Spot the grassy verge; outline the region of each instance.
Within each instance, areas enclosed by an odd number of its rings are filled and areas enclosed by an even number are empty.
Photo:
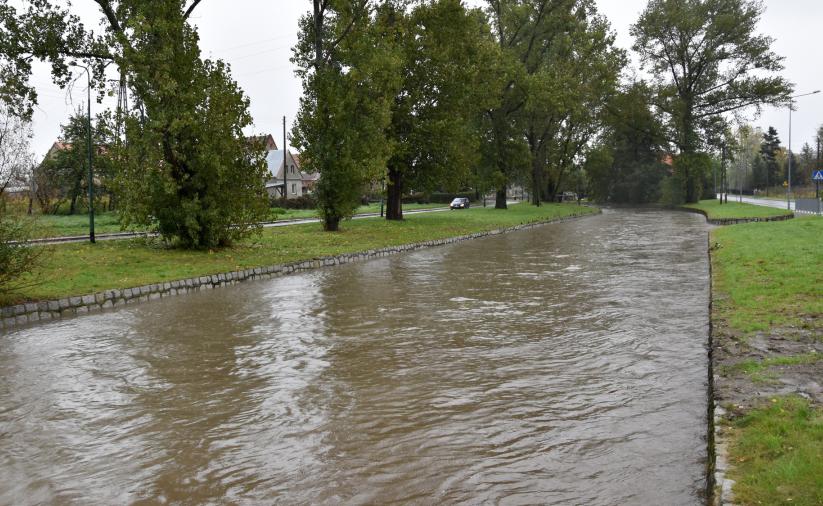
[[[82,236],[89,233],[89,219],[87,214],[79,214],[75,215],[38,215],[34,221],[34,237],[38,238],[57,237]],[[95,214],[95,232],[98,234],[119,232],[123,231],[116,213],[110,212]],[[316,210],[305,210],[273,208],[268,219],[273,221],[294,219],[311,218],[317,217]],[[447,204],[405,204],[404,210],[439,208],[447,207]],[[380,203],[373,203],[358,208],[356,213],[378,213],[380,209]],[[141,230],[138,228],[131,228],[127,230]]]
[[[729,477],[737,482],[734,489],[736,504],[790,504],[808,506],[823,504],[823,410],[813,407],[805,400],[794,397],[772,399],[770,405],[755,410],[734,422],[732,430],[734,442],[730,447],[730,460],[734,464]]]
[[[717,373],[714,390],[729,414],[726,438],[729,448],[729,478],[734,480],[734,502],[741,504],[823,504],[823,412],[820,395],[809,389],[810,379],[819,378],[823,370],[823,244],[823,219],[809,217],[786,221],[749,223],[712,230],[713,320],[714,364]],[[796,395],[784,396],[788,390]]]
[[[709,219],[730,219],[763,218],[785,216],[793,213],[785,209],[776,208],[743,203],[731,202],[720,204],[719,200],[704,200],[694,204],[688,204],[683,207],[704,211],[707,214]]]
[[[467,234],[564,217],[595,213],[594,209],[564,204],[552,204],[536,207],[522,204],[513,206],[506,212],[488,208],[474,208],[465,211],[430,213],[410,215],[403,222],[389,222],[377,218],[345,222],[340,233],[324,233],[317,224],[298,225],[264,230],[259,236],[226,249],[214,251],[189,251],[152,246],[152,242],[144,240],[102,241],[95,244],[73,244],[48,246],[40,269],[25,280],[37,283],[19,293],[0,296],[0,304],[5,305],[26,300],[41,300],[155,283],[343,253],[354,252]]]
[[[317,218],[317,211],[312,209],[303,210],[297,209],[288,209],[272,208],[271,219],[275,221],[280,220],[311,218]],[[449,206],[446,204],[403,204],[404,211],[422,209],[443,208]],[[356,214],[373,213],[379,213],[380,209],[380,203],[372,203],[367,205],[361,206],[356,210]]]
[[[742,332],[766,331],[775,326],[809,326],[823,314],[823,220],[816,218],[801,218],[782,222],[752,223],[717,229],[712,232],[714,277],[714,288],[719,297],[715,298],[716,316],[726,321],[732,328]]]
[[[89,233],[89,219],[88,215],[77,214],[79,215],[39,215],[34,220],[34,236],[39,238],[52,237],[81,236]],[[95,232],[99,234],[106,233],[120,232],[122,230],[116,213],[108,212],[95,215]]]

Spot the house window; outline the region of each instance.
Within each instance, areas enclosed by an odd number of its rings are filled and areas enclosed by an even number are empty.
[[[292,183],[292,194],[296,194],[296,184],[294,183]]]

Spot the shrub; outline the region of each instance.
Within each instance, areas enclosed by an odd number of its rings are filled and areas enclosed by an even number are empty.
[[[290,199],[285,199],[281,197],[271,197],[269,201],[270,207],[285,209],[317,209],[317,202],[314,196],[310,195],[303,195],[296,198]]]
[[[21,276],[32,271],[39,261],[42,249],[21,244],[30,239],[32,235],[32,225],[31,221],[19,216],[4,212],[0,212],[0,292],[6,293],[26,286],[21,280]]]

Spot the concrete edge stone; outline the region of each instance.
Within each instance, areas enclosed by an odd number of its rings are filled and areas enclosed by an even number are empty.
[[[122,289],[112,289],[85,295],[13,305],[0,308],[0,327],[6,330],[28,324],[75,316],[130,304],[152,300],[230,285],[247,280],[266,279],[306,270],[311,270],[379,258],[419,249],[449,244],[576,219],[593,215],[579,215],[497,229],[465,235],[358,252],[353,252],[294,262],[247,269]]]

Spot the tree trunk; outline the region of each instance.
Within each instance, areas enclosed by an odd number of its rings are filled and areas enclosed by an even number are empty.
[[[505,184],[498,188],[496,195],[495,208],[498,209],[507,209],[507,186]]]
[[[402,203],[402,196],[403,188],[402,173],[395,168],[390,167],[388,171],[386,220],[403,220]]]
[[[70,215],[74,215],[76,211],[76,204],[78,197],[77,193],[76,193],[72,196],[70,204],[70,209],[69,213]]]
[[[328,216],[328,215],[324,217],[324,231],[335,232],[339,230],[340,216]]]
[[[532,165],[532,192],[531,200],[533,205],[537,206],[541,206],[541,201],[540,190],[542,187],[542,165],[539,157],[535,156],[534,155]]]

